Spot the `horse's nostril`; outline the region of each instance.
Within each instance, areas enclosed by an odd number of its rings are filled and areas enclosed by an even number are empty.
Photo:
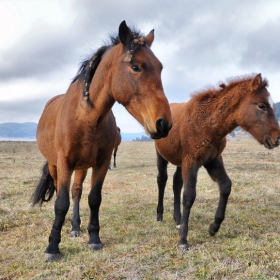
[[[162,133],[168,131],[168,125],[167,121],[161,118],[156,121],[156,125],[157,131]]]

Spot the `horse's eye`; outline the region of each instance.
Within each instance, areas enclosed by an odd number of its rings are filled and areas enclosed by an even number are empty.
[[[259,104],[258,107],[260,110],[267,111],[267,106],[264,104]]]
[[[141,69],[136,65],[132,65],[132,67],[131,67],[134,72],[141,72]]]

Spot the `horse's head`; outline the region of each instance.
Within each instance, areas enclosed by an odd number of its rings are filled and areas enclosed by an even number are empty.
[[[249,87],[250,93],[246,95],[244,102],[241,103],[239,125],[245,130],[249,132],[262,144],[269,149],[279,146],[280,142],[280,130],[278,122],[275,114],[274,105],[272,100],[270,94],[267,89],[267,81],[262,79],[261,74],[257,74],[249,83]]]
[[[119,27],[119,33],[118,37],[120,42],[115,48],[118,55],[113,65],[112,88],[111,86],[113,98],[127,109],[131,115],[137,119],[144,127],[147,134],[154,139],[158,139],[167,136],[172,126],[172,119],[168,101],[164,93],[161,78],[162,65],[150,48],[154,39],[154,31],[152,30],[147,36],[135,35],[127,26],[124,20]]]

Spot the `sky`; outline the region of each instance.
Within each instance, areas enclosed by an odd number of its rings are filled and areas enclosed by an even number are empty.
[[[146,35],[155,28],[155,38],[152,49],[163,65],[162,79],[164,90],[169,102],[187,102],[190,98],[190,94],[211,85],[215,86],[231,77],[256,73],[260,73],[269,80],[269,90],[274,102],[280,102],[280,0],[274,0],[163,0],[13,0],[0,0],[0,123],[11,122],[38,122],[46,102],[54,96],[66,92],[82,61],[95,51],[107,41],[110,34],[117,34],[119,25],[125,19],[128,26],[134,27]],[[144,131],[140,124],[126,111],[124,107],[116,102],[113,108],[117,123],[124,134]]]

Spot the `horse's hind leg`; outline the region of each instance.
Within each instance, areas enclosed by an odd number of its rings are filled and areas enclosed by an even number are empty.
[[[54,260],[60,257],[60,251],[58,246],[61,240],[61,231],[63,224],[65,220],[65,217],[68,211],[70,203],[69,196],[70,178],[71,180],[72,171],[68,168],[66,164],[62,164],[57,167],[57,197],[55,201],[55,219],[51,231],[49,238],[49,244],[45,252],[46,257],[49,261]],[[55,166],[50,166],[50,173],[54,171]]]
[[[77,237],[81,234],[80,223],[81,225],[80,212],[79,214],[80,201],[82,193],[83,187],[83,183],[86,177],[87,173],[87,169],[83,170],[76,170],[75,173],[74,182],[72,188],[73,211],[73,215],[71,220],[72,228],[70,233],[72,237]]]
[[[176,223],[176,227],[179,228],[180,228],[181,220],[181,209],[180,211],[181,203],[181,192],[183,184],[182,174],[181,167],[177,167],[173,177],[173,184],[174,202],[174,219]]]
[[[164,210],[163,203],[164,195],[167,179],[168,179],[167,170],[168,161],[166,161],[157,151],[157,162],[158,174],[157,178],[158,190],[158,196],[157,215],[157,221],[163,221],[163,214]]]
[[[225,170],[224,165],[222,160],[222,156],[214,160],[205,166],[209,174],[214,181],[218,183],[220,191],[220,197],[218,207],[215,216],[214,223],[211,224],[209,228],[209,233],[212,237],[213,236],[219,231],[220,226],[224,219],[225,215],[226,207],[229,195],[230,195],[232,183]]]

